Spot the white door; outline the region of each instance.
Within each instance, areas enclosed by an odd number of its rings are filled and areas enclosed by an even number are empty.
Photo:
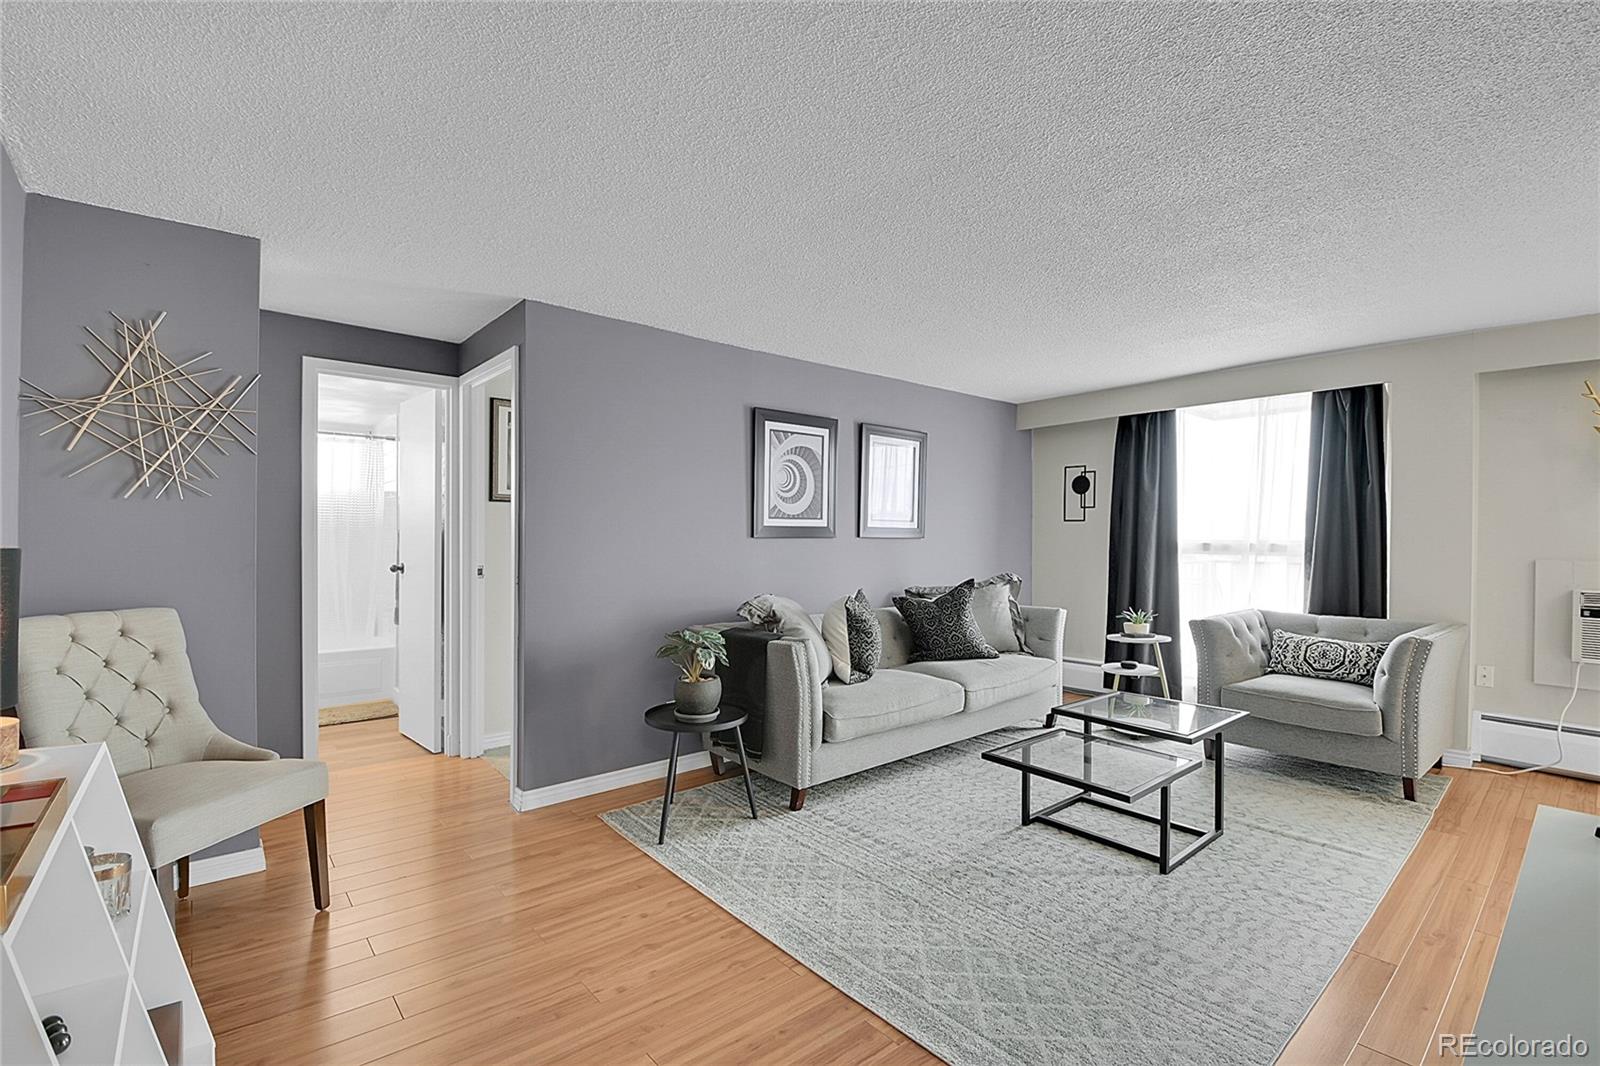
[[[399,726],[402,734],[435,754],[442,749],[440,664],[442,644],[441,547],[439,452],[440,394],[431,390],[401,403],[398,417],[397,440],[397,502],[399,541],[399,611],[397,635]]]

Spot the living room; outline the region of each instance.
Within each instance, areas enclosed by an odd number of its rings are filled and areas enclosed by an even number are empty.
[[[1107,5],[7,4],[0,8],[0,704],[5,1062],[336,1062],[1407,1063],[1592,1053],[1600,982],[1600,663],[1600,286],[1594,162],[1600,34],[1593,6]],[[375,717],[331,714],[327,659],[332,618],[353,648],[386,639]],[[394,417],[338,424],[317,384],[335,376],[353,401],[430,393],[421,446]],[[326,478],[336,432],[392,460]]]

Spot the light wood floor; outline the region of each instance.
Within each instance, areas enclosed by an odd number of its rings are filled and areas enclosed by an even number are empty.
[[[631,1066],[748,1062],[902,1064],[936,1062],[933,1056],[701,896],[601,823],[595,814],[650,797],[660,786],[645,784],[522,815],[508,808],[506,780],[482,762],[428,756],[397,734],[391,720],[326,727],[320,741],[334,780],[328,806],[334,909],[322,915],[312,909],[301,819],[296,815],[263,828],[269,871],[196,889],[179,911],[179,937],[218,1042],[218,1063],[562,1063]],[[1448,770],[1456,778],[1429,830],[1329,987],[1284,1054],[1285,1064],[1426,1062],[1434,1030],[1470,1030],[1498,941],[1536,804],[1600,810],[1600,786],[1542,774],[1507,778]],[[685,789],[710,780],[709,770],[683,774]]]

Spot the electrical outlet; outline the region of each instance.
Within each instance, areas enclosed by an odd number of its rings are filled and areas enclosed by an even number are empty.
[[[1476,680],[1475,682],[1478,687],[1484,687],[1491,688],[1495,686],[1494,677],[1495,667],[1487,665],[1478,665],[1476,672]]]

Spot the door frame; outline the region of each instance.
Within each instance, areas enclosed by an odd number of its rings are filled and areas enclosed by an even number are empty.
[[[442,390],[440,438],[447,455],[440,472],[445,484],[441,520],[446,535],[442,567],[444,620],[441,665],[444,755],[459,754],[459,708],[451,678],[457,671],[460,622],[456,586],[461,567],[460,527],[453,518],[458,512],[461,456],[455,432],[457,377],[308,356],[302,360],[300,504],[301,534],[301,685],[302,757],[315,760],[318,752],[317,664],[318,650],[318,559],[316,529],[318,381],[324,375],[415,385]]]
[[[459,755],[473,757],[482,756],[483,687],[478,680],[483,676],[482,586],[472,572],[474,564],[470,548],[477,544],[485,519],[485,491],[474,463],[474,441],[469,438],[481,428],[490,431],[486,418],[480,424],[472,407],[474,390],[509,370],[513,403],[514,482],[512,503],[513,669],[510,757],[510,796],[514,798],[517,790],[522,698],[520,658],[522,602],[520,577],[523,518],[524,513],[520,457],[522,450],[522,421],[519,409],[519,346],[512,346],[460,376],[456,396],[456,438],[453,450],[461,476],[454,525],[460,532],[458,562],[454,572],[458,597],[453,609],[460,622],[459,664],[454,695],[459,712]]]

